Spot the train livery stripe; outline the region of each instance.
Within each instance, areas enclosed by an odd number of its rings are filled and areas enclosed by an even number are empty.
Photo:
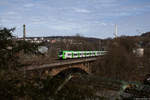
[[[72,51],[72,58],[74,58],[74,53]]]
[[[81,52],[77,51],[78,58],[80,58],[80,53]]]
[[[63,51],[63,53],[62,58],[65,59],[65,51]]]

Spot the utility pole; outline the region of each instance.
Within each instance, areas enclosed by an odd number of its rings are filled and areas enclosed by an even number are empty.
[[[23,28],[23,39],[25,42],[26,34],[26,28],[25,30],[26,27],[24,23]]]

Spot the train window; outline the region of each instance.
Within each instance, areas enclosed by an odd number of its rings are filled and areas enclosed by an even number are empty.
[[[68,54],[68,56],[71,56],[73,54]]]
[[[75,54],[74,52],[74,56],[77,56],[76,52]]]
[[[84,53],[81,53],[81,55],[84,55]]]

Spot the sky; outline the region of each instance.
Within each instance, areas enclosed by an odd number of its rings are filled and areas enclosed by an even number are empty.
[[[118,34],[119,36],[126,35],[134,36],[135,35],[139,35],[142,33],[150,31],[150,0],[0,0],[0,27],[4,27],[11,28],[15,27],[16,29],[14,33],[13,33],[15,36],[22,37],[23,31],[23,24],[27,25],[26,26],[26,32],[28,37],[32,37],[37,36],[41,37],[50,36],[73,36],[77,34],[77,33],[81,35],[82,36],[88,37],[105,38],[114,37],[113,33],[114,33],[115,24],[117,24],[118,28]]]

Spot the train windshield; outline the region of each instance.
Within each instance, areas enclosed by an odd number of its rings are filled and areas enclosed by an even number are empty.
[[[62,50],[60,53],[59,51],[59,55],[62,55],[63,54]]]

